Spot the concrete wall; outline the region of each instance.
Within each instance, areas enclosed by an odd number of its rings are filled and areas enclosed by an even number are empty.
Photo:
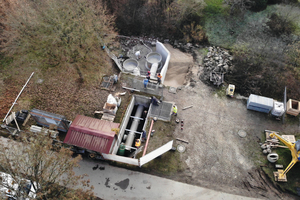
[[[162,56],[162,63],[164,63],[164,66],[162,67],[161,74],[162,78],[161,83],[163,84],[168,68],[169,62],[170,62],[170,58],[171,54],[170,53],[164,45],[158,41],[156,43],[156,52],[160,53]]]
[[[131,113],[134,107],[135,101],[135,96],[132,96],[131,102],[130,103],[127,108],[126,112],[124,116],[121,124],[120,129],[117,140],[114,144],[114,145],[113,149],[111,153],[113,154],[117,154],[119,146],[121,142],[127,125],[130,118]]]
[[[130,103],[127,108],[126,112],[123,118],[122,122],[120,126],[120,130],[117,139],[115,139],[114,144],[111,151],[110,150],[111,154],[117,154],[119,146],[122,140],[123,136],[125,132],[126,127],[130,118],[132,111],[135,105],[139,104],[144,106],[145,107],[149,107],[150,105],[150,98],[148,97],[136,95],[133,95]],[[146,121],[143,127],[144,129],[146,126]],[[149,112],[148,113],[149,115]]]

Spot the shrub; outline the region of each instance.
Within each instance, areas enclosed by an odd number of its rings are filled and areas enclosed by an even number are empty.
[[[289,35],[290,34],[295,30],[295,26],[293,25],[291,21],[290,21],[286,18],[284,18],[281,16],[275,13],[274,13],[269,17],[270,21],[267,22],[267,24],[271,30],[273,34],[277,35],[275,36],[281,36],[279,35],[285,34]]]
[[[251,6],[251,10],[254,11],[258,12],[259,11],[265,10],[267,8],[267,4],[268,0],[252,0]]]
[[[223,0],[205,0],[206,5],[207,4],[204,10],[204,13],[209,16],[211,16],[221,14],[225,14],[225,7],[223,7]]]

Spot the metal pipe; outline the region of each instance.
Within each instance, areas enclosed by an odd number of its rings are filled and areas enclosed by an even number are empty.
[[[135,137],[135,133],[138,127],[140,121],[141,120],[137,118],[141,118],[144,108],[143,105],[139,105],[136,111],[135,116],[131,125],[129,134],[127,136],[126,142],[125,144],[126,148],[124,149],[129,150],[130,150]]]
[[[16,103],[16,102],[21,94],[22,92],[25,88],[30,80],[34,73],[33,71],[30,77],[29,77],[27,81],[18,95],[14,102],[10,108],[3,121],[4,122],[12,109]]]
[[[151,133],[154,121],[153,118],[152,120],[149,131],[147,139],[143,153],[142,158],[146,153],[147,148]]]
[[[123,86],[122,88],[134,91],[140,92],[141,91],[133,88],[123,87],[125,86]]]

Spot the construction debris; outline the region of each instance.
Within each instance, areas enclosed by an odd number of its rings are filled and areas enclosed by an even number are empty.
[[[269,162],[274,163],[279,159],[279,155],[276,153],[272,153],[268,154],[267,158]]]
[[[185,109],[191,108],[194,106],[192,105],[190,106],[185,107],[181,110],[187,110]]]
[[[231,73],[233,67],[232,63],[233,57],[229,54],[227,50],[217,47],[209,47],[208,50],[207,56],[204,57],[203,61],[204,73],[201,74],[200,79],[207,81],[209,80],[218,86],[222,84],[224,80],[224,74],[227,73]]]
[[[286,173],[282,179],[279,179],[279,173],[283,173],[283,170],[279,170],[279,168],[277,172],[273,172],[273,173],[275,180],[275,181],[280,182],[287,182],[287,180]]]
[[[113,85],[117,82],[118,78],[118,76],[116,75],[112,75],[114,76],[106,77],[108,76],[103,76],[102,81],[100,86],[102,90],[103,89],[111,91],[115,91],[116,87],[116,86]]]
[[[184,142],[188,144],[189,142],[185,140],[178,138],[176,138],[176,140]]]
[[[224,73],[215,72],[211,72],[210,75],[210,81],[213,82],[214,85],[220,86],[224,81]]]

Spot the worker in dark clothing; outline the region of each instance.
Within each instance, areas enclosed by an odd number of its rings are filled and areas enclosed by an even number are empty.
[[[142,135],[142,142],[146,141],[146,132],[147,131],[143,130]]]
[[[146,109],[142,114],[142,118],[145,119],[147,117],[147,113],[148,113]]]
[[[161,81],[162,77],[160,73],[157,74],[157,80],[159,86],[161,83]]]
[[[160,101],[155,97],[153,95],[151,98],[151,103],[156,106],[159,106]]]

